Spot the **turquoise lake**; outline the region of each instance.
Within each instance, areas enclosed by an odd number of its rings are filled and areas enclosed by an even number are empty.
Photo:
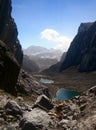
[[[46,84],[50,84],[54,83],[54,81],[49,79],[45,79],[41,78],[40,81],[41,83]]]
[[[58,90],[56,94],[56,98],[59,102],[60,101],[71,99],[75,96],[77,96],[81,94],[80,92],[70,90],[62,88]]]

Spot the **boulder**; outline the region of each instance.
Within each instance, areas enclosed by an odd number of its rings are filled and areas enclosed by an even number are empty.
[[[8,101],[5,106],[6,113],[14,116],[18,115],[22,115],[22,111],[19,105],[14,101]]]
[[[34,105],[33,104],[33,108],[38,107],[44,109],[42,110],[47,110],[47,111],[52,109],[54,105],[53,104],[49,98],[44,95],[40,95],[37,99]]]
[[[90,88],[87,92],[87,94],[92,96],[96,96],[96,86],[94,86]]]
[[[14,55],[10,50],[6,44],[4,42],[0,41],[0,88],[4,89],[5,91],[10,92],[13,94],[15,94],[15,85],[17,81],[18,76],[20,68],[20,67],[15,57],[14,56]]]
[[[52,119],[51,121],[50,117],[47,112],[44,111],[38,108],[34,108],[31,112],[25,112],[25,114],[23,116],[22,122],[21,120],[19,127],[20,125],[21,130],[33,130],[31,129],[36,130],[39,128],[41,128],[42,130],[43,127],[46,128],[48,127],[50,122],[52,122]]]
[[[80,106],[80,111],[84,111],[88,106],[87,105],[89,104],[86,103]]]
[[[31,122],[26,121],[28,120],[23,119],[20,123],[20,130],[37,130],[33,123]]]

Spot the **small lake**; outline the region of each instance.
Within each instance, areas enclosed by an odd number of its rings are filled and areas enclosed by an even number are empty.
[[[81,94],[80,92],[70,90],[62,88],[58,90],[56,94],[56,98],[59,102],[60,101],[71,99],[75,96],[77,96]]]
[[[46,84],[51,84],[55,82],[53,80],[41,78],[40,81],[41,83]]]

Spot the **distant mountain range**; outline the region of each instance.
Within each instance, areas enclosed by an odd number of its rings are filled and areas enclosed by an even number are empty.
[[[79,27],[77,35],[75,37],[71,43],[71,44],[66,54],[64,52],[62,57],[60,61],[56,63],[56,62],[49,65],[49,66],[50,68],[42,72],[47,72],[47,73],[51,71],[61,72],[70,67],[74,66],[78,66],[78,70],[81,72],[85,72],[96,71],[96,22],[92,22],[94,23],[81,23],[81,25]],[[31,47],[27,49],[27,54],[28,54],[28,50],[30,50],[31,57],[33,53],[35,56],[39,56],[39,58],[48,58],[52,59],[57,58],[55,59],[60,59],[60,58],[62,54],[60,51],[52,49],[49,50],[44,48],[38,47],[37,46],[38,50],[36,53],[33,50],[35,50],[36,48],[34,49],[34,45],[32,50],[30,49],[33,47]],[[24,51],[25,55],[26,53],[25,53],[26,51]],[[50,65],[51,65],[53,66],[50,67]],[[47,67],[43,68],[46,69],[46,68]],[[37,53],[38,51],[38,55]]]
[[[50,66],[55,64],[61,59],[62,53],[60,50],[52,49],[48,49],[43,47],[37,46],[32,46],[28,47],[29,48],[23,50],[25,57],[24,55],[23,63],[23,67],[26,71],[27,68],[28,71],[31,70],[30,72],[32,73],[33,72],[41,71],[45,69],[50,67]],[[38,68],[40,69],[37,69]]]
[[[29,47],[28,48],[23,50],[24,54],[27,55],[32,56],[36,56],[40,58],[44,58],[55,59],[60,60],[61,56],[62,56],[62,52],[60,50],[52,49],[54,48],[49,49],[39,46],[33,46],[33,45]]]

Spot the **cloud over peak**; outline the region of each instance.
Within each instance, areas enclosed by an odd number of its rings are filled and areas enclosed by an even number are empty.
[[[41,37],[42,39],[46,39],[52,41],[57,41],[57,37],[59,36],[59,33],[56,31],[52,29],[46,29],[41,32]]]
[[[59,34],[56,30],[50,29],[46,29],[42,31],[41,34],[41,39],[45,39],[51,41],[51,42],[55,42],[56,43],[56,47],[55,45],[54,49],[59,49],[63,51],[67,51],[68,48],[72,40],[66,36],[62,35]]]

